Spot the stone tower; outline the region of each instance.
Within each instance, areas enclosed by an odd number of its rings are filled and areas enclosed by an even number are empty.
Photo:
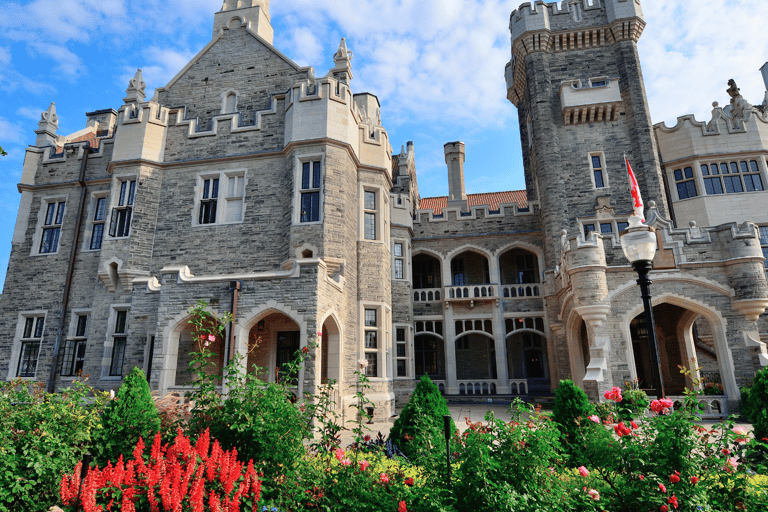
[[[631,211],[623,154],[627,156],[637,176],[644,199],[656,201],[660,213],[667,216],[667,206],[637,48],[637,42],[645,25],[639,0],[594,0],[590,6],[586,0],[566,0],[561,4],[540,2],[523,4],[511,14],[512,57],[506,68],[507,98],[518,108],[528,200],[540,200],[546,247],[546,266],[551,269],[557,264],[555,247],[563,229],[572,235],[587,228],[578,221],[580,216],[594,216],[596,207],[611,205],[618,216]]]

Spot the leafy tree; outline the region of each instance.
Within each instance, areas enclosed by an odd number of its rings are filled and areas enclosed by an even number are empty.
[[[0,145],[0,156],[7,156],[7,151],[6,153]]]
[[[424,375],[416,387],[410,399],[391,428],[389,439],[400,448],[403,453],[410,458],[416,456],[420,445],[425,445],[431,448],[438,454],[442,454],[445,445],[443,415],[450,415],[446,400],[441,394],[437,386],[432,382],[428,376]],[[456,431],[455,424],[451,418],[450,427],[452,433]]]
[[[120,388],[116,398],[109,403],[102,418],[103,429],[97,433],[95,441],[96,458],[100,465],[104,465],[109,461],[116,462],[121,454],[126,458],[130,456],[140,436],[147,442],[155,436],[160,430],[160,419],[158,411],[151,394],[144,372],[139,367],[134,367]]]

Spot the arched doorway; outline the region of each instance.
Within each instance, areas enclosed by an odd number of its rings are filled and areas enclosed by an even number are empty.
[[[324,384],[330,381],[341,382],[340,338],[340,331],[338,325],[333,317],[329,316],[322,325],[322,334],[320,342],[321,362],[321,369],[320,382]]]
[[[527,380],[527,393],[544,392],[549,392],[550,388],[549,370],[547,360],[547,345],[545,337],[537,332],[516,332],[507,337],[506,343],[508,376],[512,379],[523,379]]]
[[[455,341],[456,357],[456,374],[457,380],[481,380],[496,379],[496,360],[495,347],[493,338],[483,334],[477,333],[469,333],[462,336]]]
[[[418,380],[422,375],[427,375],[434,380],[445,380],[445,356],[444,341],[437,336],[428,334],[417,334],[414,338],[414,350],[415,376]]]
[[[691,337],[692,325],[691,312],[683,307],[667,303],[662,303],[653,307],[658,353],[665,393],[669,395],[683,395],[686,387],[691,386],[690,380],[680,371],[680,367],[690,368],[689,362],[694,356],[686,345],[686,337]],[[655,389],[653,365],[650,353],[649,333],[645,321],[643,312],[630,321],[630,332],[637,379],[639,387],[649,392]]]
[[[490,279],[489,262],[487,257],[481,253],[470,250],[466,250],[455,256],[451,260],[451,286],[477,285],[490,283]]]
[[[179,334],[178,348],[176,362],[174,385],[179,386],[189,385],[198,380],[198,375],[195,374],[190,367],[193,357],[192,353],[201,352],[201,343],[207,343],[207,347],[213,354],[208,358],[209,363],[204,370],[207,375],[214,375],[218,376],[217,385],[221,385],[221,378],[223,374],[224,358],[224,340],[219,336],[212,342],[208,340],[194,339],[193,334],[194,327],[188,323]]]
[[[288,376],[288,363],[294,360],[300,348],[300,328],[292,319],[283,313],[273,311],[268,313],[256,322],[249,331],[247,351],[247,368],[249,373],[255,373],[259,378],[273,382],[289,378],[294,385],[297,381],[297,375]]]

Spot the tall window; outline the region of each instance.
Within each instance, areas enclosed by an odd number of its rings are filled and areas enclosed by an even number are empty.
[[[364,191],[364,238],[367,240],[376,240],[376,193],[372,191]]]
[[[697,196],[697,192],[695,182],[693,171],[691,167],[686,167],[683,169],[678,169],[674,171],[674,175],[679,199],[686,199]]]
[[[53,253],[57,252],[65,209],[65,201],[59,202],[51,202],[46,204],[46,212],[43,225],[41,243],[39,253],[44,254]]]
[[[395,329],[396,337],[396,373],[397,377],[407,377],[407,351],[406,328],[402,327],[398,327]]]
[[[365,340],[364,344],[365,358],[368,364],[366,368],[366,376],[371,377],[378,377],[378,352],[379,350],[378,309],[364,309],[364,322]]]
[[[396,279],[404,279],[404,269],[403,248],[403,244],[400,242],[396,242],[394,245],[394,277]]]
[[[212,224],[216,222],[217,205],[219,190],[219,178],[203,179],[203,189],[199,212],[198,224]]]
[[[29,316],[24,318],[24,327],[21,339],[21,346],[19,362],[17,372],[17,377],[35,377],[36,370],[41,342],[44,330],[44,316]]]
[[[106,205],[107,197],[98,197],[95,204],[94,215],[92,221],[92,229],[90,247],[91,250],[96,250],[101,249],[103,239],[106,214]]]
[[[126,330],[127,310],[117,310],[115,313],[115,319],[114,328],[112,333],[113,345],[109,372],[109,376],[121,376],[127,341]]]
[[[226,186],[225,203],[226,209],[225,218],[225,222],[240,222],[243,218],[243,209],[245,185],[245,178],[244,174],[225,175],[227,187]]]
[[[322,179],[321,174],[321,161],[302,162],[301,189],[301,211],[300,222],[316,222],[320,220],[320,191]]]
[[[591,164],[594,181],[595,188],[605,188],[605,168],[600,154],[594,154],[590,156]]]
[[[413,258],[413,289],[432,288],[437,288],[441,287],[439,273],[439,265],[435,259],[430,256],[424,255],[418,255]]]
[[[764,266],[768,269],[768,226],[758,226],[760,241],[763,255],[766,259]]]
[[[464,270],[463,259],[459,258],[454,258],[451,262],[451,266],[453,286],[461,286],[466,284]]]
[[[121,181],[117,205],[113,208],[111,217],[109,235],[113,237],[125,237],[129,235],[130,231],[130,226],[136,189],[136,180]]]
[[[85,351],[87,342],[86,338],[88,319],[88,314],[76,315],[76,324],[74,337],[67,344],[63,360],[61,372],[61,376],[71,376],[80,375],[83,370],[85,355]]]

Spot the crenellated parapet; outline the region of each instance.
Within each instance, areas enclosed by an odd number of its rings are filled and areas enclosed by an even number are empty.
[[[630,40],[636,43],[641,35],[645,25],[639,0],[594,0],[591,4],[586,0],[567,0],[561,3],[547,3],[540,0],[533,3],[525,3],[511,13],[510,28],[512,43],[512,57],[505,70],[508,92],[508,98],[513,104],[517,104],[522,100],[525,83],[525,72],[524,58],[533,52],[558,53],[598,48],[612,45],[622,41]]]

